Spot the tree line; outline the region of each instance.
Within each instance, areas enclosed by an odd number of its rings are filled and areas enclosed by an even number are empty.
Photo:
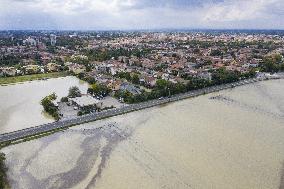
[[[112,58],[118,59],[119,56],[127,56],[125,57],[135,56],[139,58],[144,56],[151,52],[151,50],[146,48],[140,49],[137,48],[133,49],[117,48],[119,49],[96,49],[84,50],[83,54],[84,53],[87,57],[88,56],[91,61],[104,61],[109,60]]]
[[[241,74],[240,72],[234,71],[228,71],[224,69],[219,69],[212,72],[212,80],[197,78],[193,77],[188,79],[187,83],[173,83],[169,81],[162,79],[157,80],[156,85],[151,92],[144,91],[140,94],[136,95],[132,95],[129,91],[119,91],[114,95],[118,98],[123,98],[125,103],[137,103],[146,101],[160,98],[183,93],[216,85],[235,82],[241,79],[250,78],[255,76],[255,72],[251,71],[245,74]]]

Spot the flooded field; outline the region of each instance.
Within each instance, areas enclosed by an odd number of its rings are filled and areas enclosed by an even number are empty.
[[[63,78],[58,78],[38,81],[24,82],[24,83],[5,86],[0,86],[0,133],[4,133],[22,129],[54,121],[51,117],[49,117],[43,113],[43,109],[40,104],[40,100],[44,97],[54,92],[58,95],[58,100],[63,96],[67,96],[69,87],[74,86],[78,86],[81,90],[81,91],[86,93],[88,85],[75,77],[65,77]]]
[[[159,189],[182,189],[186,188],[205,189],[284,189],[284,80],[276,80],[258,83],[174,103],[168,105],[140,111],[92,123],[77,126],[44,138],[8,147],[2,150],[7,154],[8,174],[13,189],[36,189],[41,188],[60,189],[64,188],[91,189],[132,189],[136,188]]]

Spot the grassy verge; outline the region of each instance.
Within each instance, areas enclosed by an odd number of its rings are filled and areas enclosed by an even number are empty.
[[[40,74],[26,75],[22,76],[8,77],[4,77],[0,78],[0,85],[5,85],[15,83],[29,81],[42,79],[47,78],[55,78],[68,76],[68,73],[66,72],[56,72],[52,73],[44,73]]]

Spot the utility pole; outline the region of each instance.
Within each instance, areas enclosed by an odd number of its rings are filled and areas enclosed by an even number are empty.
[[[168,91],[169,93],[168,98],[168,102],[170,102],[171,93],[170,92],[170,87],[168,85]]]

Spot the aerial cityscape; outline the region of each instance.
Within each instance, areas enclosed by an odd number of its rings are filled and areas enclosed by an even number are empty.
[[[53,0],[34,1],[0,0],[0,188],[7,189],[115,188],[145,188],[250,189],[268,188],[273,189],[284,189],[284,41],[283,2],[278,0],[264,1],[259,0],[247,1],[212,0],[196,1],[168,1],[165,5],[160,1],[127,1]]]

